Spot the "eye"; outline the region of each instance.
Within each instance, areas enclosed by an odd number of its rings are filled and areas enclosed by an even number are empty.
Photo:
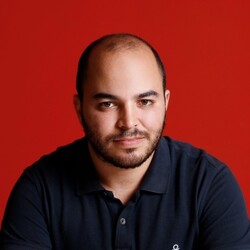
[[[99,107],[102,108],[110,108],[114,107],[114,103],[109,101],[105,102],[103,102],[99,104]]]
[[[139,105],[142,106],[148,106],[153,104],[153,101],[148,99],[143,99],[139,100]]]

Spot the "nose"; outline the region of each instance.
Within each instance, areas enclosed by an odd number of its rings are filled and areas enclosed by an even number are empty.
[[[123,130],[125,130],[133,128],[137,126],[138,124],[138,115],[136,107],[134,107],[131,105],[127,105],[121,108],[123,109],[120,110],[119,117],[117,123],[117,127]]]

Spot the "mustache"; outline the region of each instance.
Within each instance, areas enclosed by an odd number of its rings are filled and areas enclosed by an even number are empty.
[[[138,130],[139,129],[135,129],[133,130],[123,131],[120,133],[116,135],[111,135],[107,137],[107,141],[117,140],[130,137],[138,137],[138,136],[142,137],[149,138],[149,134],[147,132]]]

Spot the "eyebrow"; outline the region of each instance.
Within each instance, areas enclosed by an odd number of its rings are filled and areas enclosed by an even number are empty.
[[[94,99],[98,100],[101,99],[107,99],[116,100],[119,98],[111,94],[105,93],[98,93],[94,95]]]
[[[143,98],[153,96],[157,97],[160,95],[155,91],[151,90],[149,91],[148,91],[144,93],[139,94],[137,97],[139,98]]]
[[[103,99],[118,100],[120,98],[116,96],[111,94],[105,93],[98,93],[93,96],[94,98],[94,99],[98,100]],[[137,95],[135,95],[135,98],[143,98],[153,96],[157,97],[160,95],[155,91],[151,90]]]

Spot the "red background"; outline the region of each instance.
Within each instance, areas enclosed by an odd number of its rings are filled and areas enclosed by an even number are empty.
[[[134,33],[148,40],[159,52],[166,66],[168,74],[168,86],[171,91],[171,97],[165,133],[177,139],[189,142],[205,149],[228,164],[237,178],[245,196],[248,208],[250,208],[249,166],[250,158],[250,135],[249,131],[250,83],[249,64],[250,56],[250,0],[156,0],[152,1],[138,0],[116,0],[96,1],[82,0],[74,1],[64,0],[56,1],[10,0],[0,2],[0,26],[1,30],[0,47],[0,75],[1,83],[0,100],[1,114],[0,199],[0,220],[11,189],[24,168],[36,160],[42,155],[50,152],[60,145],[68,143],[81,136],[82,132],[73,110],[72,97],[75,92],[74,86],[77,62],[84,47],[93,40],[104,34],[115,32],[127,32]]]

